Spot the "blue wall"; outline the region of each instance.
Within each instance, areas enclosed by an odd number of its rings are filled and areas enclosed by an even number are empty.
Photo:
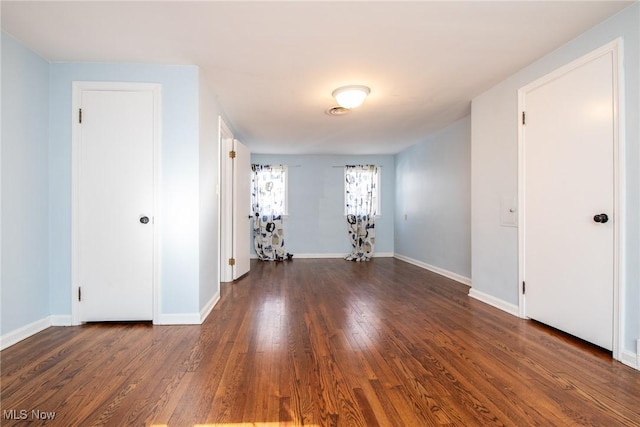
[[[199,120],[211,120],[217,106],[200,106],[198,67],[121,64],[49,63],[2,33],[2,230],[1,335],[52,315],[69,315],[71,310],[71,81],[81,80],[158,82],[162,84],[163,116],[162,142],[163,222],[161,313],[197,313],[214,293],[216,271],[199,264],[217,257],[216,247],[199,248],[210,241],[203,240],[200,219],[211,211],[211,204],[204,206],[200,198],[208,192],[198,184],[213,181],[198,168],[216,161],[202,158],[200,152],[213,154],[211,142],[215,130],[199,128]],[[517,303],[517,229],[498,227],[496,203],[505,195],[514,195],[517,188],[517,89],[522,86],[619,36],[624,37],[626,128],[626,267],[623,290],[627,298],[624,347],[631,352],[640,332],[640,72],[640,7],[637,3],[502,82],[474,100],[471,121],[472,147],[472,275],[474,288],[507,303]],[[464,136],[470,127],[466,118],[396,156],[343,156],[300,156],[252,155],[255,163],[281,163],[289,166],[289,217],[285,222],[287,251],[300,254],[342,254],[350,251],[343,212],[343,172],[339,165],[365,163],[382,165],[382,214],[377,224],[377,253],[397,251],[420,261],[466,276],[469,268],[466,250],[454,250],[453,241],[466,245],[463,217],[448,218],[428,212],[433,223],[418,236],[447,245],[446,253],[413,242],[406,225],[420,217],[413,214],[434,205],[464,210],[464,175],[456,185],[463,192],[450,199],[453,189],[420,188],[421,180],[453,178],[436,159],[459,169],[464,161]],[[215,237],[212,220],[207,222],[208,233]]]
[[[21,328],[28,327],[31,332],[53,323],[65,324],[71,320],[71,104],[73,81],[159,82],[162,86],[161,206],[158,216],[162,223],[160,266],[161,273],[159,322],[192,321],[218,296],[217,197],[215,190],[218,177],[217,123],[220,110],[213,93],[202,83],[196,66],[168,66],[129,64],[71,63],[49,63],[3,32],[2,37],[2,228],[1,334],[11,341]]]
[[[285,250],[296,255],[330,255],[347,254],[351,250],[344,213],[344,164],[373,164],[381,166],[381,214],[376,223],[376,253],[393,253],[394,184],[395,174],[393,156],[350,156],[328,155],[274,155],[252,154],[251,159],[253,163],[266,164],[287,164],[289,173],[288,184],[289,217],[284,220]]]
[[[2,33],[2,212],[1,286],[1,323],[0,334],[2,335],[45,318],[49,315],[49,289],[48,285],[49,263],[48,156],[48,127],[49,65],[47,61],[26,49],[7,34]]]
[[[625,188],[626,230],[624,241],[626,255],[621,290],[626,296],[625,319],[622,326],[625,335],[623,347],[630,354],[636,351],[636,339],[640,338],[640,107],[640,3],[635,3],[613,17],[601,23],[560,48],[552,52],[475,98],[472,103],[472,266],[473,289],[516,307],[519,297],[518,268],[518,229],[499,226],[499,204],[502,196],[516,197],[518,177],[518,139],[516,119],[518,114],[518,89],[619,37],[623,38],[625,123]]]
[[[194,66],[168,66],[128,64],[70,63],[52,63],[51,67],[50,94],[50,195],[51,231],[50,240],[51,268],[50,281],[52,314],[69,314],[71,310],[70,286],[71,279],[71,86],[73,81],[118,81],[158,83],[162,84],[162,145],[161,162],[162,196],[161,219],[162,223],[161,276],[161,314],[199,313],[199,239],[198,235],[199,201],[199,92],[198,68]]]
[[[443,130],[426,138],[421,142],[396,155],[396,172],[395,193],[396,197],[395,236],[395,253],[400,255],[459,276],[470,281],[471,274],[470,171],[471,141],[470,116],[454,123]]]

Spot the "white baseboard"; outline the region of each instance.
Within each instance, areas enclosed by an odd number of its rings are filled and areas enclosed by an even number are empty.
[[[53,326],[72,326],[72,315],[51,315],[44,318],[24,326],[0,336],[0,350],[3,350],[50,327]],[[207,304],[200,313],[174,314],[164,314],[153,324],[166,325],[201,324],[211,311],[220,298],[220,294],[218,292]]]
[[[72,326],[72,315],[51,315],[44,318],[24,326],[0,336],[0,350],[3,350],[52,326]],[[167,325],[201,324],[211,311],[220,298],[220,294],[218,292],[207,304],[200,313],[170,314],[162,314],[158,320],[154,321],[154,324]]]
[[[51,315],[44,318],[24,326],[5,334],[0,337],[0,350],[3,350],[46,329],[52,325],[51,320]]]
[[[294,261],[296,258],[301,259],[331,259],[344,258],[348,253],[295,253],[293,257]]]
[[[517,305],[507,302],[503,300],[477,290],[472,288],[469,292],[469,296],[480,301],[499,309],[517,317],[519,317],[519,310]]]
[[[469,296],[473,298],[497,308],[514,316],[519,317],[519,310],[517,305],[509,303],[505,301],[472,288],[469,292]],[[640,370],[640,355],[627,350],[622,350],[620,362],[635,369]]]
[[[52,315],[50,316],[49,316],[51,320],[51,326],[72,326],[72,316],[70,315]]]
[[[428,264],[418,260],[396,253],[393,257],[425,269],[448,278],[471,287],[471,279],[453,272],[437,267]]]
[[[621,356],[620,362],[635,369],[640,370],[640,355],[632,352],[628,350],[623,350]]]
[[[212,297],[202,309],[201,308],[200,315],[200,324],[203,323],[208,316],[210,314],[214,307],[220,299],[220,292],[215,293]],[[218,289],[220,287],[219,283],[218,285]]]
[[[392,258],[395,256],[394,252],[381,252],[377,253],[374,253],[374,258]]]
[[[301,259],[338,259],[345,258],[348,254],[346,251],[341,253],[294,253],[293,256],[294,261],[296,258]],[[393,257],[395,253],[391,252],[375,252],[373,256],[375,258]],[[251,258],[254,259],[258,259],[257,255],[253,254],[252,253]]]
[[[160,314],[159,318],[154,320],[154,325],[196,325],[201,324],[201,313],[178,313],[176,314]]]

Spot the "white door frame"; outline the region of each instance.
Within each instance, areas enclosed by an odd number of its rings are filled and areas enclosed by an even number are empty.
[[[79,240],[78,231],[80,151],[82,133],[79,121],[79,110],[82,104],[82,92],[86,90],[99,91],[147,91],[153,93],[154,122],[153,145],[153,166],[154,170],[153,183],[153,282],[152,287],[153,320],[154,324],[159,320],[161,283],[160,270],[160,242],[161,217],[160,213],[161,199],[161,84],[151,83],[105,82],[94,82],[74,81],[72,85],[72,108],[71,112],[72,140],[72,215],[71,246],[72,250],[71,269],[71,325],[80,325],[80,313],[78,297],[79,282]]]
[[[605,54],[612,53],[613,61],[613,96],[614,100],[613,111],[614,116],[613,120],[614,184],[614,210],[613,214],[614,252],[613,256],[614,270],[613,285],[614,289],[613,302],[613,359],[622,360],[622,344],[624,337],[625,278],[625,253],[624,240],[625,218],[624,204],[625,200],[625,180],[624,167],[625,163],[624,106],[624,94],[622,52],[622,39],[619,38],[540,78],[518,90],[518,212],[518,244],[519,316],[527,319],[525,295],[523,293],[523,282],[525,278],[525,220],[524,216],[525,208],[525,157],[524,152],[525,126],[522,122],[522,113],[526,111],[525,104],[527,93],[544,84],[580,67],[588,62]]]
[[[220,238],[219,259],[220,282],[229,282],[233,281],[233,267],[229,265],[228,260],[233,257],[233,243],[232,222],[233,218],[232,191],[232,183],[233,181],[231,161],[229,157],[229,153],[233,148],[233,134],[221,116],[219,116],[219,145],[220,149],[219,180],[219,234]]]

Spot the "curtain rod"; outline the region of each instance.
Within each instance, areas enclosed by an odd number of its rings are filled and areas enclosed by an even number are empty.
[[[335,165],[331,167],[334,168],[343,168],[347,166],[354,166],[352,165]],[[384,166],[380,165],[372,165],[377,167],[379,168],[381,168]],[[369,166],[368,164],[367,166]]]
[[[268,166],[285,166],[288,168],[299,168],[303,166],[299,164],[297,165],[285,165],[277,164],[279,165],[271,164]],[[332,168],[343,168],[347,166],[354,166],[352,165],[333,165]],[[380,165],[372,165],[380,168],[384,167],[381,165]],[[257,165],[261,165],[263,164],[259,164]],[[255,164],[257,163],[252,163]]]
[[[285,166],[288,168],[299,168],[303,166],[301,165],[294,165],[272,164],[268,164],[268,166]],[[260,165],[264,165],[266,164],[253,163],[251,164]]]

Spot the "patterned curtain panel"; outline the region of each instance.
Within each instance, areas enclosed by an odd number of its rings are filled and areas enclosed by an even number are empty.
[[[254,214],[267,215],[285,215],[286,185],[286,167],[281,165],[275,166],[252,164],[252,210]]]
[[[254,246],[259,259],[266,261],[281,261],[287,256],[284,246],[284,235],[282,217],[285,213],[286,199],[286,166],[254,165],[252,167],[252,201]]]
[[[351,214],[347,215],[348,231],[352,246],[352,252],[344,258],[350,261],[368,261],[373,257],[375,242],[375,223],[374,216],[368,215],[355,215]]]
[[[254,246],[259,259],[265,261],[283,261],[287,255],[284,246],[284,237],[282,217],[279,215],[254,215]]]
[[[375,217],[377,213],[378,181],[378,167],[371,165],[360,165],[356,166],[345,166],[345,197],[348,231],[352,246],[352,252],[344,259],[352,261],[369,261],[374,254],[375,240]]]

